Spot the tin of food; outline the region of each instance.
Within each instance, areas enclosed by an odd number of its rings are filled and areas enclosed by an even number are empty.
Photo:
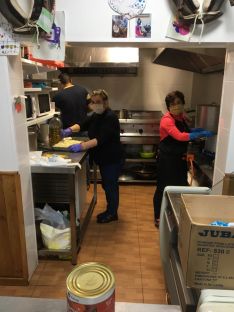
[[[66,283],[67,287],[67,312],[115,312],[115,280],[114,275],[110,268],[102,263],[92,262],[88,262],[78,266],[68,275]]]

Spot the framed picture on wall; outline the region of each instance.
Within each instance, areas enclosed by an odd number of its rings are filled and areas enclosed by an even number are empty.
[[[126,38],[128,33],[128,20],[126,17],[119,15],[113,15],[112,18],[112,38]]]
[[[135,18],[135,38],[151,38],[151,14],[142,14]]]
[[[166,37],[174,39],[181,41],[189,41],[190,37],[191,29],[191,25],[182,21],[176,16],[173,15],[170,20],[169,23],[166,35]]]

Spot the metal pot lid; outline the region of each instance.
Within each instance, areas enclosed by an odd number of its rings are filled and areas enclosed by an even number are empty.
[[[15,9],[12,5],[9,0],[1,0],[0,3],[0,11],[5,18],[6,18],[8,22],[12,24],[13,27],[20,27],[24,25],[25,24],[25,20],[24,19]]]
[[[22,0],[9,0],[14,9],[25,19],[29,19],[31,17],[34,4],[34,0],[26,0],[28,1]]]

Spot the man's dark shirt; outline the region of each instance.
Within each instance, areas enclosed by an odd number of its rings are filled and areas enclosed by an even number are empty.
[[[61,117],[64,129],[69,127],[75,124],[79,124],[86,118],[87,114],[88,106],[87,97],[88,93],[86,89],[80,86],[76,85],[74,85],[74,86],[66,88],[59,92],[55,95],[54,100],[56,108],[59,108],[61,112]]]

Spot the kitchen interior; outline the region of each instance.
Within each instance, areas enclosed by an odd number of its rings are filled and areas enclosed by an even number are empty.
[[[121,140],[124,146],[126,159],[123,171],[120,177],[120,222],[119,227],[114,224],[107,227],[101,227],[96,224],[96,214],[105,209],[105,201],[100,183],[91,185],[90,191],[84,190],[84,185],[77,184],[82,200],[87,200],[81,219],[80,235],[82,241],[72,249],[72,263],[76,261],[76,249],[80,248],[77,259],[78,263],[90,261],[99,261],[110,264],[115,270],[118,284],[117,301],[153,303],[163,304],[167,302],[178,305],[179,299],[168,293],[168,288],[165,284],[159,254],[159,231],[154,227],[152,201],[156,180],[156,156],[159,139],[159,124],[161,116],[166,110],[164,99],[166,94],[173,90],[181,90],[185,95],[186,102],[185,109],[191,120],[191,127],[203,127],[217,133],[221,98],[225,57],[225,49],[176,49],[136,48],[127,50],[127,48],[111,48],[67,47],[65,66],[61,70],[70,74],[74,83],[78,83],[89,90],[103,88],[109,93],[111,107],[119,117],[121,128]],[[46,253],[43,248],[39,250],[40,262],[27,288],[19,287],[12,288],[0,287],[0,294],[14,294],[22,296],[64,298],[64,281],[67,274],[72,268],[70,261],[48,261],[43,259],[52,253]],[[32,109],[28,116],[29,143],[31,152],[48,142],[48,123],[54,112],[53,95],[56,89],[47,90],[47,83],[53,88],[57,87],[58,71],[31,75],[28,70],[24,70],[25,83],[36,79],[39,84],[44,84],[41,94],[48,94],[41,99],[29,88],[26,93],[30,95],[37,114]],[[200,140],[188,148],[195,154],[195,174],[194,181],[196,185],[211,187],[216,147],[216,135],[204,141]],[[65,171],[50,169],[45,179],[40,179],[41,169],[33,168],[32,178],[34,197],[38,204],[47,202],[59,203],[61,193],[53,194],[45,182],[58,183],[52,179],[50,174],[60,174],[61,184],[59,185],[67,195],[69,189],[63,187],[70,184],[68,175],[75,176],[76,170]],[[120,257],[111,256],[114,243],[120,256],[125,252],[125,261]],[[126,59],[106,58],[112,49],[115,58],[123,53]],[[135,277],[129,289],[127,280],[133,273]],[[117,244],[120,229],[124,240]],[[102,246],[102,239],[109,237],[106,246]],[[82,165],[82,179],[84,180],[86,167]],[[37,240],[38,246],[42,245],[40,234]],[[69,197],[62,204],[69,205]],[[134,247],[130,254],[129,244]],[[96,173],[95,168],[93,172],[94,182]],[[36,126],[33,121],[40,119]],[[196,301],[192,306],[195,310]],[[123,291],[128,286],[128,292]],[[100,178],[97,171],[98,183]],[[36,224],[38,234],[39,230]]]
[[[103,88],[108,92],[110,99],[110,105],[119,117],[121,129],[121,141],[124,146],[126,159],[124,169],[120,177],[120,182],[129,183],[144,183],[155,184],[156,178],[155,160],[159,141],[159,125],[162,114],[166,112],[164,99],[167,93],[173,90],[179,90],[183,92],[186,100],[185,109],[190,121],[190,127],[201,127],[213,131],[216,135],[205,140],[200,140],[190,144],[189,151],[196,154],[195,161],[196,184],[202,186],[212,186],[212,177],[215,158],[216,143],[223,79],[225,56],[226,50],[215,48],[178,49],[166,48],[129,48],[77,47],[67,46],[66,51],[65,68],[60,69],[72,76],[72,81],[85,87],[89,90]],[[57,72],[47,73],[52,78],[57,78]]]
[[[157,176],[156,163],[157,148],[159,141],[159,125],[162,114],[166,112],[164,100],[166,94],[173,90],[181,90],[185,95],[186,102],[185,109],[190,119],[190,127],[201,127],[212,131],[216,134],[211,138],[195,141],[189,145],[189,153],[195,154],[193,180],[189,179],[193,185],[211,187],[212,183],[216,144],[222,88],[225,57],[226,49],[202,49],[138,48],[68,47],[66,52],[65,67],[60,71],[69,73],[73,82],[83,86],[89,90],[103,88],[108,92],[110,99],[110,105],[119,117],[121,132],[121,139],[125,152],[125,163],[119,180],[121,185],[120,192],[120,198],[122,211],[121,218],[129,220],[129,215],[125,215],[124,209],[135,209],[135,201],[142,201],[147,209],[143,211],[150,237],[156,230],[153,225],[152,200]],[[97,248],[90,256],[89,246],[91,237],[92,244],[96,244],[97,230],[95,216],[103,208],[103,196],[100,183],[98,183],[97,190],[98,202],[92,217],[83,224],[89,222],[85,226],[86,233],[81,232],[84,237],[78,257],[78,262],[101,259],[104,263],[111,261],[100,256]],[[29,138],[34,133],[30,146],[32,151],[48,141],[48,120],[44,123],[29,128]],[[45,179],[40,180],[40,171],[33,169],[33,179],[34,199],[39,205],[40,197],[40,189],[43,195],[42,202],[45,202],[45,189],[49,190],[51,197],[46,199],[50,202],[55,202],[56,194],[52,194],[50,189]],[[148,295],[151,294],[151,298],[144,300],[149,303],[165,303],[163,274],[156,269],[159,282],[156,291],[147,289]],[[58,86],[57,78],[59,71],[52,71],[42,75],[55,87]],[[174,290],[168,296],[168,302],[179,305],[179,299],[174,297]],[[86,194],[90,196],[86,206],[92,205],[92,196],[95,197],[95,186]],[[155,243],[154,239],[151,249],[158,254],[158,231]],[[38,243],[40,247],[39,256],[44,256],[43,243],[39,234]],[[109,230],[99,228],[99,238],[109,234]],[[130,294],[125,300],[139,301],[141,297]],[[128,200],[131,198],[135,199],[130,208]],[[91,179],[95,180],[93,168],[91,168]],[[190,306],[196,307],[196,303],[186,305],[185,311]],[[100,182],[100,174],[97,169],[97,181]],[[73,264],[76,260],[75,251],[73,253]],[[79,197],[87,191],[79,191]],[[50,92],[51,100],[55,91]],[[111,248],[106,246],[105,253]],[[126,236],[132,231],[126,230]],[[142,227],[140,219],[138,227]],[[61,180],[64,184],[63,174]],[[147,298],[146,292],[143,298]],[[41,76],[37,74],[32,77]],[[90,214],[94,208],[93,204]],[[87,214],[87,209],[83,215]],[[144,237],[148,241],[150,238]],[[155,297],[157,292],[159,297]]]
[[[108,265],[115,275],[115,298],[117,311],[160,311],[203,312],[234,311],[233,281],[234,271],[232,262],[234,250],[232,241],[234,230],[230,227],[233,220],[233,197],[224,195],[233,195],[233,87],[233,62],[234,58],[232,33],[233,17],[233,1],[226,1],[220,12],[211,9],[220,9],[224,1],[163,1],[159,4],[148,0],[146,14],[152,18],[152,38],[136,38],[133,19],[129,24],[128,38],[111,38],[112,14],[117,14],[113,4],[126,1],[93,2],[63,1],[58,0],[55,8],[66,13],[64,38],[66,45],[65,67],[59,69],[70,74],[74,82],[85,87],[89,90],[101,88],[109,93],[111,107],[119,118],[121,139],[125,152],[125,162],[120,178],[120,203],[118,213],[119,221],[108,224],[97,224],[96,215],[106,209],[106,200],[101,184],[99,172],[95,165],[88,167],[88,152],[70,153],[48,147],[51,121],[59,122],[59,116],[54,118],[55,108],[52,97],[59,89],[57,67],[31,61],[28,49],[23,47],[21,56],[1,56],[0,61],[1,72],[4,78],[1,83],[2,105],[1,124],[3,149],[1,155],[2,170],[0,181],[0,244],[2,251],[0,257],[0,310],[11,311],[17,306],[18,311],[66,311],[67,277],[76,265],[92,261]],[[157,176],[156,158],[159,141],[159,125],[161,117],[166,111],[164,97],[171,90],[181,90],[185,95],[185,109],[191,127],[201,127],[214,132],[214,136],[189,143],[190,165],[188,176],[189,187],[168,186],[165,190],[162,203],[159,228],[155,228],[152,199],[154,195]],[[169,24],[177,33],[180,28],[169,22],[169,15],[182,3],[188,5],[210,5],[211,12],[198,11],[189,42],[177,42],[178,35],[170,37]],[[42,221],[38,215],[48,204],[60,213],[60,218],[66,221],[63,239],[46,239],[46,218]],[[12,16],[6,3],[15,5],[26,1],[4,0],[1,5],[2,13]],[[220,17],[217,21],[204,25],[202,20],[213,20],[213,13]],[[61,156],[59,165],[47,162]],[[202,26],[196,25],[196,18],[201,18]],[[56,1],[42,1],[47,4],[54,6]],[[218,220],[224,220],[226,228],[221,227]],[[52,229],[60,233],[57,225]]]

